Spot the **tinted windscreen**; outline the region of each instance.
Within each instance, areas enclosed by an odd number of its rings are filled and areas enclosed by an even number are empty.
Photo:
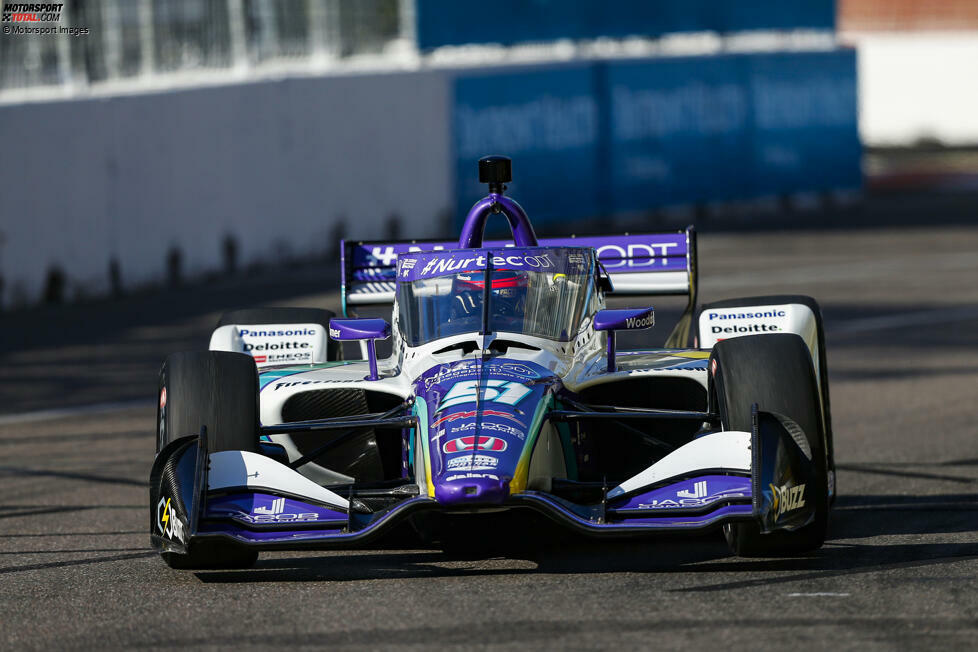
[[[483,306],[487,296],[489,303],[489,331],[530,335],[558,341],[568,341],[576,335],[584,316],[591,311],[594,298],[591,270],[591,251],[567,248],[546,250],[548,265],[539,271],[506,268],[506,256],[495,257],[489,280],[489,289],[486,293],[486,269],[463,269],[434,277],[398,283],[397,296],[401,334],[409,346],[417,346],[440,338],[467,333],[477,333],[482,330]]]

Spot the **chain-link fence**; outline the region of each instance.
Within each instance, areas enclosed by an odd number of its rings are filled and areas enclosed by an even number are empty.
[[[389,45],[405,37],[405,16],[411,16],[413,0],[65,0],[56,28],[88,29],[88,33],[74,36],[63,33],[50,34],[6,33],[0,36],[0,91],[45,86],[81,88],[109,81],[205,70],[257,68],[275,62],[301,63],[385,52]]]

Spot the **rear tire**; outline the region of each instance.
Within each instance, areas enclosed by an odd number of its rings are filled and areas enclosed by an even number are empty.
[[[240,353],[207,351],[179,353],[168,356],[161,369],[159,380],[159,400],[157,418],[157,453],[170,442],[188,435],[199,435],[202,427],[206,427],[207,449],[209,453],[231,450],[257,452],[259,439],[258,384],[257,371],[252,357]],[[204,540],[191,541],[188,554],[161,552],[162,559],[172,568],[248,568],[256,562],[258,552],[228,542]]]
[[[312,323],[321,325],[328,334],[329,328],[329,321],[336,316],[332,311],[314,308],[271,307],[265,308],[241,309],[225,312],[218,322],[217,327],[235,324],[251,325],[272,324],[291,324]],[[328,338],[327,349],[327,361],[335,361],[343,359],[341,343]]]
[[[813,492],[816,503],[815,517],[812,523],[795,531],[762,534],[756,522],[728,524],[723,527],[730,550],[741,557],[774,556],[808,551],[821,547],[826,537],[828,518],[827,464],[825,431],[821,413],[819,395],[810,353],[801,337],[793,334],[766,334],[738,337],[721,341],[714,346],[710,364],[711,374],[710,393],[713,404],[719,412],[724,429],[750,431],[752,427],[751,407],[756,402],[761,410],[786,415],[800,426],[808,439],[816,469]]]

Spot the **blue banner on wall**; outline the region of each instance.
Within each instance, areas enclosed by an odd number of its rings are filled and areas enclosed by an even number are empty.
[[[416,0],[416,23],[418,47],[423,50],[446,46],[493,43],[507,45],[529,42],[544,42],[562,39],[579,40],[636,36],[657,37],[667,33],[708,31],[721,33],[754,30],[835,29],[835,0],[614,0],[610,2],[594,0],[498,0],[484,5],[467,0]]]
[[[842,49],[836,51],[744,54],[616,61],[487,73],[459,78],[455,84],[455,140],[457,220],[486,192],[476,179],[476,159],[487,154],[504,154],[514,158],[514,181],[510,192],[538,223],[652,209],[663,206],[859,187],[861,148],[858,136],[855,51]]]
[[[857,104],[856,52],[846,49],[832,52],[812,53],[778,53],[749,57],[748,81],[753,109],[753,175],[752,196],[858,187],[861,182],[861,144],[858,137]]]
[[[583,64],[518,72],[491,73],[457,79],[455,83],[454,136],[456,159],[456,193],[459,215],[464,216],[468,209],[486,193],[486,187],[478,183],[476,161],[487,154],[502,154],[513,158],[514,179],[509,192],[532,215],[538,215],[541,220],[558,219],[565,215],[594,215],[600,213],[597,147],[600,143],[601,93],[595,86],[594,65]]]

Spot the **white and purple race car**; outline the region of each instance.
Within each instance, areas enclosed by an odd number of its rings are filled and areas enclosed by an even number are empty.
[[[509,159],[490,156],[479,161],[480,180],[489,184],[489,194],[470,210],[458,242],[343,242],[343,319],[321,309],[250,309],[225,314],[211,338],[209,351],[171,354],[160,371],[157,455],[151,473],[150,527],[152,543],[172,568],[248,567],[262,550],[306,550],[363,547],[409,527],[428,541],[448,546],[460,533],[478,532],[478,523],[545,522],[594,538],[721,530],[735,555],[784,555],[822,546],[835,487],[823,322],[816,301],[804,296],[755,297],[697,306],[695,231],[538,240],[524,210],[503,192],[512,175]],[[653,308],[608,309],[605,300],[615,295],[688,295],[688,304],[662,348],[616,349],[616,332],[642,342],[655,322]],[[511,240],[482,241],[487,219],[495,213],[509,220]],[[392,305],[391,319],[355,318],[367,309]],[[392,353],[378,360],[376,342],[389,339]],[[348,350],[359,348],[361,360],[343,359],[343,342]]]

